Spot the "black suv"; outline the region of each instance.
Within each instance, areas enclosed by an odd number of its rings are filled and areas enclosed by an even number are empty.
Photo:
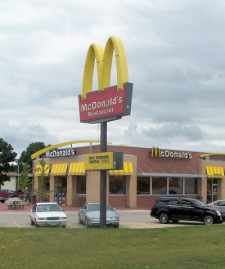
[[[197,221],[203,222],[206,226],[215,223],[223,223],[223,218],[221,210],[208,206],[204,203],[199,200],[191,198],[177,197],[158,197],[154,202],[151,208],[150,216],[159,219],[160,223],[165,224],[171,220],[172,222],[176,223],[180,220]]]

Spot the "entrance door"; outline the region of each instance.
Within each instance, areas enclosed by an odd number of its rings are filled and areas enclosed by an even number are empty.
[[[217,179],[209,179],[208,177],[207,182],[207,203],[210,203],[214,201],[218,200],[218,188]]]
[[[212,201],[214,201],[218,200],[218,185],[217,184],[213,184],[212,187],[212,192],[213,190],[212,197]]]

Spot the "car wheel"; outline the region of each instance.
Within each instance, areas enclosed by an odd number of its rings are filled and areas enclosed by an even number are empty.
[[[81,224],[83,223],[78,215],[78,223]]]
[[[35,227],[39,227],[39,226],[35,220]]]
[[[159,219],[160,223],[165,224],[169,222],[169,215],[165,212],[163,212],[159,214]]]
[[[203,223],[206,225],[212,225],[214,222],[214,220],[212,216],[210,215],[205,215],[203,219]]]
[[[4,200],[1,200],[1,203],[4,203]]]
[[[30,224],[33,225],[35,224],[33,220],[32,219],[31,217],[30,220]]]
[[[66,228],[66,225],[62,225],[62,228]]]
[[[117,224],[113,226],[116,228],[119,228],[119,224]]]
[[[86,228],[89,228],[90,227],[88,223],[88,221],[89,220],[85,219],[85,224]]]

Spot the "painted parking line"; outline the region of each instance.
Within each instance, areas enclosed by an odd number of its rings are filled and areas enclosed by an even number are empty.
[[[18,228],[20,228],[20,226],[17,222],[13,220],[14,221],[12,221],[14,225]]]

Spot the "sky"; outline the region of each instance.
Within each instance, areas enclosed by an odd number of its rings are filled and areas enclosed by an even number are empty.
[[[156,146],[162,149],[170,149],[203,152],[225,152],[225,88],[225,2],[221,0],[210,1],[206,0],[113,0],[109,1],[97,0],[53,0],[0,0],[0,107],[1,111],[0,124],[0,137],[11,144],[18,156],[33,142],[43,142],[47,145],[76,140],[100,140],[100,124],[80,123],[78,101],[78,97],[81,93],[84,66],[87,52],[90,45],[95,42],[104,48],[109,37],[116,36],[122,40],[125,50],[128,64],[129,82],[133,83],[133,91],[131,115],[107,124],[107,140],[114,145],[125,144],[131,146],[149,148]],[[113,59],[111,85],[117,85],[115,58]],[[93,91],[97,90],[96,70],[94,70]]]

